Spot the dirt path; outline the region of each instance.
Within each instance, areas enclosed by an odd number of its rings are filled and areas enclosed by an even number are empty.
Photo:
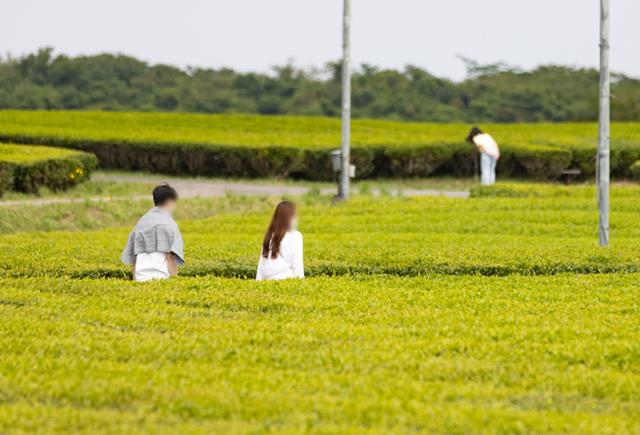
[[[177,189],[182,198],[211,197],[220,197],[228,194],[252,196],[299,196],[310,192],[313,188],[304,186],[297,186],[282,184],[265,184],[192,179],[176,178],[156,176],[136,176],[101,174],[96,174],[92,179],[100,181],[110,181],[154,184],[162,182],[167,182]],[[43,198],[23,200],[0,201],[0,206],[64,204],[90,202],[105,202],[126,199],[147,199],[149,195],[138,195],[130,197],[88,197],[79,198],[69,197]],[[469,191],[457,191],[422,189],[393,189],[385,193],[397,196],[441,196],[453,198],[469,198]],[[335,194],[336,188],[321,188],[320,193],[326,195]],[[381,195],[381,190],[373,188],[370,193],[374,195]]]

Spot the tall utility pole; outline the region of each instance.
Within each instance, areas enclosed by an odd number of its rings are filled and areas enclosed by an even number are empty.
[[[338,195],[340,199],[344,200],[348,199],[350,187],[350,160],[351,110],[351,68],[350,37],[351,15],[351,0],[344,0],[343,21],[343,48],[342,71],[342,118],[341,141],[341,168]]]
[[[610,47],[610,0],[600,0],[601,11],[600,36],[600,84],[599,115],[599,137],[596,172],[599,213],[599,244],[604,247],[609,245],[609,191],[610,169],[610,71],[609,67]]]

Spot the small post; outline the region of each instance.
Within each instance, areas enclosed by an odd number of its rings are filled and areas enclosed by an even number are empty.
[[[351,0],[344,0],[343,21],[343,48],[342,71],[342,104],[341,139],[341,152],[342,162],[339,183],[338,197],[342,200],[346,200],[349,196],[350,184],[350,138],[351,130],[350,126],[351,114],[351,70],[350,47]]]
[[[609,245],[609,194],[610,172],[610,71],[609,67],[610,47],[610,0],[600,0],[601,11],[600,16],[601,21],[600,28],[600,48],[599,123],[599,135],[596,172],[599,213],[599,246],[605,247]]]

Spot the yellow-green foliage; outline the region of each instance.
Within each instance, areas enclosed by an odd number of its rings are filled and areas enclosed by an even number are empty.
[[[120,191],[132,195],[145,196],[147,200],[114,197],[109,201],[94,201],[90,198],[100,197],[109,198],[108,194],[101,193],[105,184],[90,181],[73,190],[73,194],[82,196],[73,198],[74,203],[48,204],[44,206],[18,205],[8,205],[0,206],[0,234],[6,234],[29,231],[86,231],[126,225],[133,226],[152,204],[151,191],[153,187],[134,184],[120,187],[116,183],[113,188],[104,190],[116,193]],[[236,213],[271,209],[274,201],[266,198],[228,196],[220,198],[193,198],[182,200],[176,214],[176,218],[181,221],[185,219],[200,219],[226,212]],[[13,201],[19,202],[25,196],[13,195]],[[42,199],[51,199],[51,193]]]
[[[97,164],[95,156],[87,153],[65,149],[40,146],[27,146],[8,144],[0,144],[0,195],[5,191],[12,188],[18,191],[30,193],[37,192],[40,187],[46,187],[52,190],[62,190],[75,185],[90,178],[90,174]]]
[[[130,227],[90,232],[19,233],[0,237],[0,428],[3,432],[90,433],[231,433],[285,432],[354,433],[640,433],[640,273],[623,273],[638,270],[640,187],[614,187],[612,199],[612,248],[597,249],[594,189],[502,184],[492,191],[479,189],[473,199],[357,199],[335,206],[320,204],[320,197],[301,205],[301,226],[305,239],[305,258],[310,279],[273,282],[218,277],[214,275],[251,276],[257,263],[261,237],[270,216],[261,199],[254,212],[244,206],[209,219],[180,221],[187,248],[187,275],[207,275],[140,284],[117,278],[128,276],[118,258]]]
[[[629,170],[631,177],[637,180],[640,180],[640,159],[634,162],[629,168]]]
[[[640,187],[620,187],[613,190],[611,225],[613,245],[608,251],[597,247],[597,210],[593,188],[578,188],[574,195],[560,196],[553,192],[565,191],[564,187],[553,188],[533,186],[529,189],[552,192],[541,197],[519,198],[485,197],[462,200],[439,198],[407,199],[362,198],[340,205],[303,205],[301,209],[301,228],[305,237],[307,271],[310,275],[367,274],[417,275],[431,273],[501,275],[516,273],[525,274],[546,274],[566,272],[591,273],[597,272],[640,271],[640,227],[637,223],[640,210]],[[128,227],[83,233],[67,232],[14,234],[0,237],[0,248],[5,254],[0,260],[0,274],[7,276],[51,275],[77,277],[126,277],[129,270],[118,261],[129,231]],[[260,213],[222,214],[208,219],[179,222],[186,242],[187,266],[182,273],[189,275],[253,276],[263,236],[272,211],[263,209]]]
[[[40,143],[84,149],[97,153],[103,166],[112,168],[210,175],[267,176],[293,174],[312,179],[331,178],[328,151],[340,147],[340,127],[338,119],[314,117],[273,117],[269,116],[80,112],[46,112],[0,111],[0,139],[24,143]],[[428,124],[365,120],[353,120],[353,158],[358,167],[358,177],[381,176],[425,176],[436,170],[452,173],[470,173],[472,169],[471,146],[463,141],[470,126],[459,124]],[[593,173],[597,136],[596,124],[533,124],[483,125],[500,143],[503,153],[498,169],[505,175],[524,174],[535,177],[556,177],[562,169],[572,165],[581,168],[586,176]],[[614,124],[612,138],[612,165],[614,176],[627,176],[631,164],[640,157],[640,124]]]
[[[171,433],[256,433],[260,432],[407,433],[420,431],[442,433],[637,433],[640,429],[640,274],[613,276],[499,277],[452,277],[394,278],[390,277],[316,278],[276,283],[213,278],[181,278],[173,281],[138,284],[116,280],[2,279],[0,303],[0,432]]]
[[[48,147],[44,146],[24,146],[12,144],[0,144],[0,161],[18,164],[29,164],[39,161],[66,158],[76,156],[81,153],[69,149]]]
[[[526,198],[564,198],[568,200],[572,200],[577,199],[581,201],[592,199],[596,196],[595,184],[562,185],[556,184],[537,184],[509,182],[501,182],[492,186],[486,186],[476,185],[470,189],[470,196],[477,198],[483,197]],[[640,195],[640,188],[635,186],[618,184],[613,186],[613,195],[617,201],[621,203],[627,199],[633,198]]]

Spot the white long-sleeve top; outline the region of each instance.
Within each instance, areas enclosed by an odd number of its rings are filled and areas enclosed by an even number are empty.
[[[292,278],[304,278],[303,245],[303,239],[302,234],[298,231],[290,231],[286,233],[281,242],[279,256],[275,259],[271,258],[271,254],[267,259],[261,254],[257,269],[256,280],[278,280]]]
[[[501,158],[500,157],[500,153],[498,145],[491,135],[486,133],[482,133],[475,136],[473,139],[474,144],[484,152],[489,155],[497,159]]]

